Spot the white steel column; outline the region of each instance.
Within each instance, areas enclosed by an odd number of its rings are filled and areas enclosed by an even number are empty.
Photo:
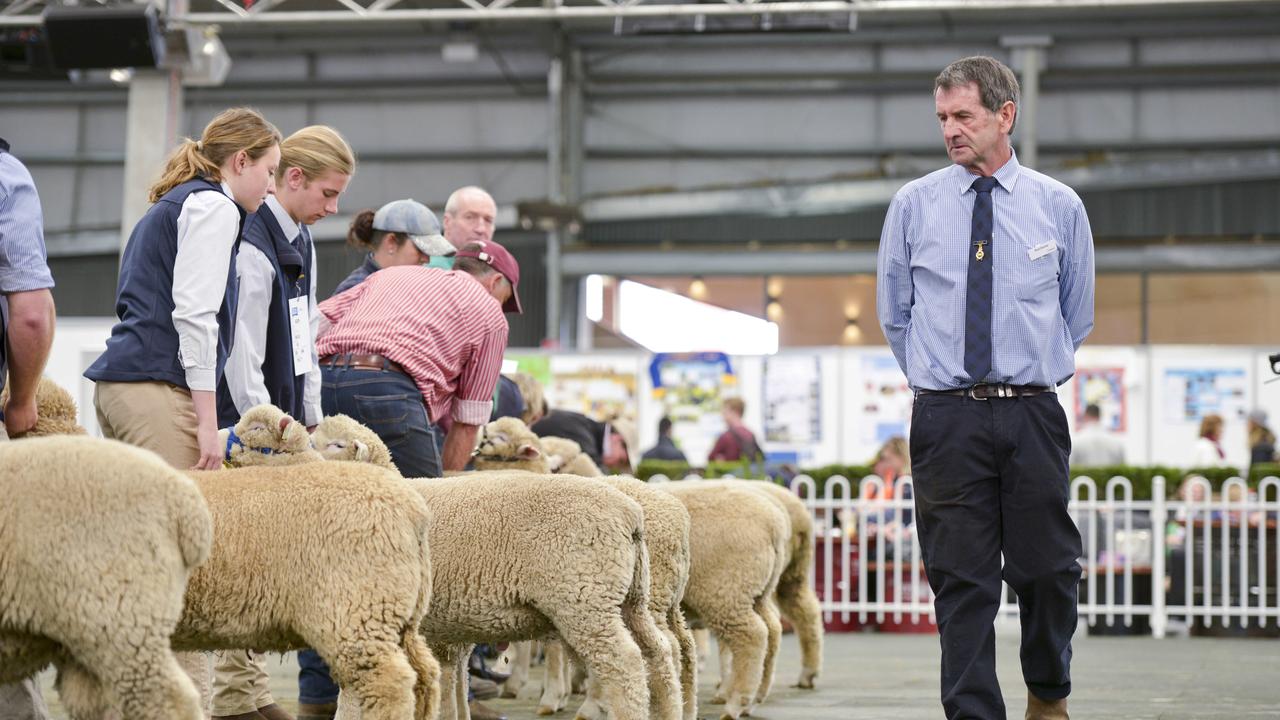
[[[162,169],[166,156],[175,145],[182,120],[183,98],[180,70],[138,69],[129,83],[126,128],[126,147],[120,247],[122,251],[134,225],[149,208],[147,193]]]
[[[1016,123],[1019,140],[1017,144],[1020,164],[1033,169],[1038,165],[1038,129],[1037,124],[1040,74],[1045,66],[1045,49],[1053,43],[1049,36],[1009,36],[1001,39],[1001,44],[1012,49],[1013,68],[1020,72],[1021,98]]]

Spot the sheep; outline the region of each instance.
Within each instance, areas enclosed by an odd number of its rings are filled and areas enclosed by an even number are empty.
[[[195,483],[149,452],[112,440],[84,437],[47,437],[0,444],[0,596],[0,684],[27,678],[53,662],[58,668],[59,695],[73,720],[98,719],[112,708],[135,720],[201,720],[203,714],[196,688],[175,660],[169,641],[182,612],[184,591],[190,572],[209,557],[213,534],[211,515]]]
[[[756,703],[762,701],[769,688],[763,681],[766,665],[771,666],[781,629],[773,599],[785,562],[791,527],[781,505],[761,493],[744,488],[718,485],[701,481],[664,483],[659,486],[682,501],[690,515],[691,569],[683,603],[689,617],[706,623],[732,655],[721,684],[725,706],[720,718],[731,720],[750,713]],[[696,667],[692,657],[686,662]]]
[[[368,463],[399,473],[384,442],[370,429],[352,418],[342,414],[328,415],[319,422],[311,438],[313,446],[324,460],[343,460]]]
[[[214,541],[210,559],[190,576],[184,609],[171,641],[175,650],[253,649],[280,652],[312,647],[328,661],[337,682],[360,698],[365,718],[380,720],[434,717],[439,703],[439,666],[416,631],[426,611],[432,588],[432,562],[427,548],[431,515],[422,498],[393,473],[368,464],[315,462],[281,467],[253,467],[189,473],[206,499],[214,521]]]
[[[420,628],[446,669],[441,678],[442,720],[467,717],[465,662],[472,644],[558,635],[585,663],[598,680],[613,720],[649,719],[650,693],[655,701],[654,718],[676,718],[680,711],[671,664],[670,649],[649,612],[649,556],[644,537],[644,518],[638,503],[602,484],[575,477],[496,471],[439,479],[406,480],[424,498],[433,515],[430,534],[434,560],[433,600]],[[374,433],[354,422],[332,422],[327,418],[316,431],[320,452],[327,458],[353,455],[357,439],[367,447],[371,461],[386,450]],[[359,717],[345,693],[339,704],[339,718]],[[646,676],[669,682],[647,692]],[[475,516],[485,517],[487,524],[474,523]]]
[[[591,457],[582,451],[580,446],[577,442],[569,439],[549,436],[541,439],[544,452],[547,457],[548,464],[552,472],[590,477],[601,477],[603,473]]]
[[[86,435],[86,430],[77,423],[77,407],[70,393],[47,376],[43,376],[37,385],[36,400],[38,412],[36,425],[26,433],[11,435],[15,439],[20,437],[27,438],[61,435]],[[9,389],[7,383],[0,395],[0,408],[8,403]]]
[[[791,531],[786,562],[777,587],[776,600],[782,615],[795,626],[802,654],[802,666],[796,688],[813,689],[815,679],[821,670],[823,639],[823,627],[820,604],[810,578],[815,552],[813,520],[809,510],[801,499],[789,489],[770,482],[750,481],[736,481],[753,490],[766,493],[781,502],[789,519]]]
[[[686,720],[696,719],[696,670],[691,661],[694,650],[693,640],[679,606],[689,577],[689,513],[678,500],[633,478],[608,477],[599,479],[626,494],[640,504],[645,516],[647,545],[649,549],[651,574],[649,610],[672,647],[674,671],[680,678],[678,693]],[[492,469],[522,469],[543,475],[556,470],[550,465],[580,458],[590,464],[578,466],[600,477],[600,471],[574,441],[561,438],[540,438],[516,418],[502,418],[484,426],[477,450],[476,465]],[[549,714],[563,708],[570,691],[564,653],[553,643],[547,650],[546,681],[538,709],[539,714]],[[583,718],[599,718],[603,713],[593,692],[588,692],[588,698],[577,714]],[[503,689],[514,694],[527,671],[528,653],[520,653],[516,687]],[[536,450],[540,443],[546,456]]]
[[[224,449],[224,467],[246,467],[292,465],[317,461],[323,459],[312,447],[310,435],[302,424],[275,406],[268,404],[262,404],[251,408],[244,413],[233,428],[224,428],[219,431],[219,443]]]

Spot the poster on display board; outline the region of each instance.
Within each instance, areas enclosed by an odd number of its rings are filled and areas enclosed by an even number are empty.
[[[777,355],[765,359],[763,387],[764,407],[764,442],[794,445],[815,445],[822,442],[822,371],[820,357],[805,355]]]
[[[863,355],[861,362],[862,405],[861,410],[862,417],[859,423],[859,443],[864,446],[880,447],[893,436],[908,437],[913,394],[894,356],[890,354]]]
[[[1106,430],[1117,433],[1125,433],[1128,426],[1128,401],[1125,386],[1125,369],[1121,367],[1079,367],[1074,377],[1074,419],[1075,427],[1081,427],[1086,407],[1093,405],[1099,407],[1101,426]]]
[[[1248,379],[1246,369],[1241,367],[1166,367],[1164,372],[1162,385],[1165,421],[1171,423],[1196,423],[1209,414],[1216,414],[1227,420],[1243,419],[1248,411]]]
[[[546,368],[550,379],[543,385],[549,407],[577,412],[597,420],[625,420],[634,428],[637,420],[639,358],[633,355],[552,355]]]
[[[673,437],[692,463],[699,464],[709,453],[717,436],[723,432],[725,424],[720,414],[722,399],[739,394],[738,379],[726,353],[661,353],[654,355],[649,365],[649,378],[651,382],[653,398],[660,406],[662,415],[671,419]]]

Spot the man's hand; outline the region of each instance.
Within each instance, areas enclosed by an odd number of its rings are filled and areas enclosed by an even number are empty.
[[[20,403],[11,398],[4,407],[4,424],[7,434],[11,436],[18,436],[31,430],[35,425],[38,419],[38,411],[34,398],[27,402]]]

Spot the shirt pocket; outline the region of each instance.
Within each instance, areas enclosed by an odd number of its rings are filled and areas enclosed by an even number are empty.
[[[1056,246],[1056,241],[1037,238],[1031,241],[1021,241],[1016,244],[1015,273],[1015,284],[1018,298],[1025,301],[1042,302],[1051,301],[1056,302],[1058,297],[1060,247]],[[1049,242],[1055,243],[1053,249],[1046,251],[1043,246]]]

